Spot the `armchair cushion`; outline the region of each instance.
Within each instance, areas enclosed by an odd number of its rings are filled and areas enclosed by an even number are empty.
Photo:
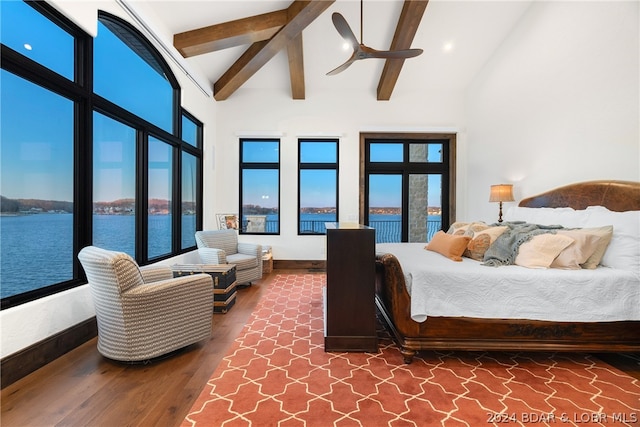
[[[255,268],[260,265],[261,269],[261,260],[252,255],[248,255],[240,253],[235,253],[237,254],[232,255],[227,258],[228,263],[236,265],[236,270],[245,270]]]

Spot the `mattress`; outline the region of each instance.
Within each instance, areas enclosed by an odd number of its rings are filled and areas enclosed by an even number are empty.
[[[408,292],[411,297],[411,318],[417,322],[423,322],[431,316],[491,318],[578,322],[591,322],[640,320],[640,277],[630,271],[601,267],[591,270],[532,269],[514,265],[495,267],[485,266],[480,262],[464,257],[462,262],[455,262],[437,253],[423,249],[426,243],[385,243],[376,245],[377,253],[393,253],[402,267]]]

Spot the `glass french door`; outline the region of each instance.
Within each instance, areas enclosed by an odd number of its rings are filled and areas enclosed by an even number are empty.
[[[376,243],[403,242],[428,242],[436,232],[448,226],[449,201],[450,197],[448,183],[450,171],[448,151],[449,145],[447,140],[365,140],[364,201],[364,223],[376,229]]]

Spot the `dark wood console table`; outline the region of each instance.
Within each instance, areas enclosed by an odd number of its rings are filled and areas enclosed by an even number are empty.
[[[326,223],[327,257],[327,281],[325,299],[325,351],[363,351],[378,352],[375,313],[375,229],[354,223],[333,223]]]

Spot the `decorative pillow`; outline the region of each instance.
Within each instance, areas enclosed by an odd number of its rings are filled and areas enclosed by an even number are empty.
[[[582,230],[558,230],[557,234],[566,235],[575,241],[561,251],[559,255],[554,259],[550,266],[551,268],[555,268],[575,270],[581,269],[581,264],[585,263],[588,258],[595,252],[598,243],[603,237],[588,233]]]
[[[574,240],[570,237],[560,234],[543,233],[536,235],[528,241],[520,245],[518,253],[515,260],[515,264],[525,267],[532,268],[549,268],[554,259],[559,255],[561,251],[571,244]]]
[[[597,243],[595,251],[581,266],[584,269],[595,269],[599,265],[606,250],[611,240],[613,232],[613,226],[609,225],[609,226],[590,228],[585,228],[581,230],[583,231],[600,237]]]
[[[469,223],[465,222],[456,222],[452,224],[446,234],[463,235],[467,235],[473,237],[473,233],[490,228],[485,222],[473,222]]]
[[[472,238],[462,256],[481,261],[483,260],[485,252],[494,241],[503,233],[507,230],[508,226],[498,226],[488,227],[488,225],[485,229],[475,232],[471,235],[467,231],[467,235]]]
[[[458,235],[464,235],[470,223],[466,222],[454,222],[449,228],[447,232],[447,234]]]
[[[467,247],[467,245],[471,239],[471,237],[448,234],[442,231],[438,231],[432,238],[429,243],[425,247],[425,249],[436,252],[453,260],[454,261],[462,261],[461,256]]]

